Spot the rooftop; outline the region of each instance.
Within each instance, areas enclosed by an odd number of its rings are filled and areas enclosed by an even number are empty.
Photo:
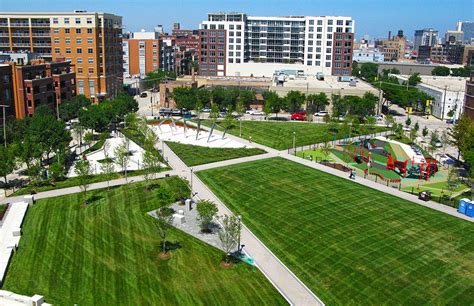
[[[444,90],[445,88],[449,91],[457,91],[464,92],[465,90],[466,82],[468,78],[459,77],[445,76],[428,76],[420,75],[423,84],[425,84],[435,88]],[[401,75],[402,78],[406,79],[407,75]]]

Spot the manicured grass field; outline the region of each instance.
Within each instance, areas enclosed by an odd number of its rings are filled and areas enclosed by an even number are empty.
[[[196,174],[236,213],[243,216],[243,222],[316,294],[328,305],[368,304],[419,305],[451,304],[470,305],[474,304],[474,228],[473,224],[337,177],[279,158],[274,158],[203,171]]]
[[[11,196],[14,196],[30,194],[33,190],[37,193],[40,192],[52,190],[77,186],[81,184],[77,177],[71,177],[73,178],[68,178],[62,181],[58,181],[52,184],[45,182],[45,184],[40,186],[36,186],[30,185],[23,187],[12,194]],[[107,176],[103,174],[90,175],[89,184],[106,181]],[[130,171],[127,171],[127,177],[143,175],[145,172],[145,170],[134,170]],[[110,179],[113,180],[125,177],[123,173],[112,173]],[[169,170],[171,168],[165,167],[160,168],[160,172]]]
[[[176,229],[171,230],[168,240],[176,247],[169,262],[158,259],[161,243],[154,219],[144,213],[160,206],[171,190],[176,197],[188,190],[184,182],[174,177],[168,179],[155,181],[161,186],[150,192],[144,192],[143,184],[132,184],[107,191],[99,190],[91,192],[90,199],[94,201],[85,208],[81,206],[81,195],[77,194],[38,201],[28,212],[22,231],[23,235],[18,252],[14,255],[3,289],[29,295],[36,294],[44,295],[47,302],[57,305],[249,305],[277,305],[287,303],[278,292],[257,269],[242,262],[228,270],[222,269],[219,265],[224,253]]]
[[[296,154],[296,156],[308,159],[309,156],[312,156],[312,159],[315,160],[322,160],[333,161],[333,157],[332,159],[330,152],[329,154],[324,154],[326,153],[322,150],[320,149],[316,149],[314,150],[310,150],[298,151]]]
[[[287,149],[293,146],[293,132],[296,132],[296,147],[300,146],[320,143],[324,141],[324,135],[329,133],[331,136],[331,140],[335,139],[333,133],[328,131],[328,125],[315,123],[301,122],[280,122],[258,121],[242,121],[242,138],[247,140],[252,136],[252,141],[280,150]],[[229,133],[238,137],[240,132],[239,122],[235,122],[234,126],[228,130]],[[378,132],[386,130],[385,127],[376,126],[372,132]],[[204,120],[204,125],[211,126],[213,121],[209,120]],[[356,132],[352,136],[358,135]]]
[[[174,151],[187,166],[192,166],[210,163],[220,161],[261,154],[265,153],[265,151],[260,149],[254,148],[212,148],[200,146],[185,144],[174,142],[166,142],[169,147]]]

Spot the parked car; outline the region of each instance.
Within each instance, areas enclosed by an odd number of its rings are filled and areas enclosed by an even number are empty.
[[[450,124],[454,124],[458,122],[458,120],[456,119],[448,119],[447,118],[446,123]]]
[[[263,111],[258,110],[254,110],[251,114],[250,112],[250,115],[258,116],[262,116],[265,115]]]
[[[160,108],[159,110],[159,114],[162,116],[169,116],[171,113],[171,109],[167,108]]]
[[[202,109],[201,112],[206,113],[210,113],[211,111],[212,110],[208,107],[206,107]]]
[[[440,148],[444,146],[443,145],[441,141],[437,140],[434,144],[436,148]]]
[[[172,109],[171,114],[174,116],[181,116],[182,114],[182,110],[180,109]]]
[[[147,93],[146,92],[142,92],[140,95],[140,98],[146,98],[147,97]]]
[[[314,115],[323,117],[329,114],[328,113],[327,111],[326,111],[320,111],[318,112]]]
[[[291,120],[304,121],[308,120],[307,119],[307,115],[306,112],[296,112],[291,115]]]

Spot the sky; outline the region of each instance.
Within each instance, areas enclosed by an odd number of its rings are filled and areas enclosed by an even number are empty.
[[[382,38],[387,36],[390,29],[394,34],[400,29],[404,30],[405,35],[412,41],[414,30],[428,27],[432,27],[440,31],[440,37],[449,29],[454,30],[457,20],[474,20],[474,0],[300,0],[202,0],[174,0],[170,1],[154,0],[0,0],[0,12],[27,11],[35,12],[40,11],[47,11],[51,12],[81,10],[105,12],[123,16],[124,31],[137,31],[141,29],[152,30],[155,25],[162,24],[169,33],[174,22],[181,22],[181,28],[188,28],[197,29],[200,22],[207,19],[207,12],[242,12],[248,15],[267,16],[308,15],[312,16],[329,15],[351,16],[355,21],[355,32],[358,39],[367,33],[372,38]]]

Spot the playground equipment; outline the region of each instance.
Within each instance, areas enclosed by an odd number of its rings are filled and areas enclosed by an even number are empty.
[[[224,131],[222,137],[222,139],[224,139],[227,131],[228,127],[224,127],[216,122],[214,122],[211,127],[211,128],[208,138],[207,142],[209,142],[212,136],[215,126],[217,126],[221,127]]]
[[[386,169],[389,170],[394,170],[397,168],[399,171],[400,175],[401,175],[406,178],[408,160],[402,161],[398,161],[395,157],[394,159],[390,153],[389,153],[387,157],[388,157],[386,165]]]
[[[370,150],[367,150],[362,147],[355,147],[354,150],[354,161],[358,163],[363,163],[361,162],[373,164],[374,162],[374,156]]]

